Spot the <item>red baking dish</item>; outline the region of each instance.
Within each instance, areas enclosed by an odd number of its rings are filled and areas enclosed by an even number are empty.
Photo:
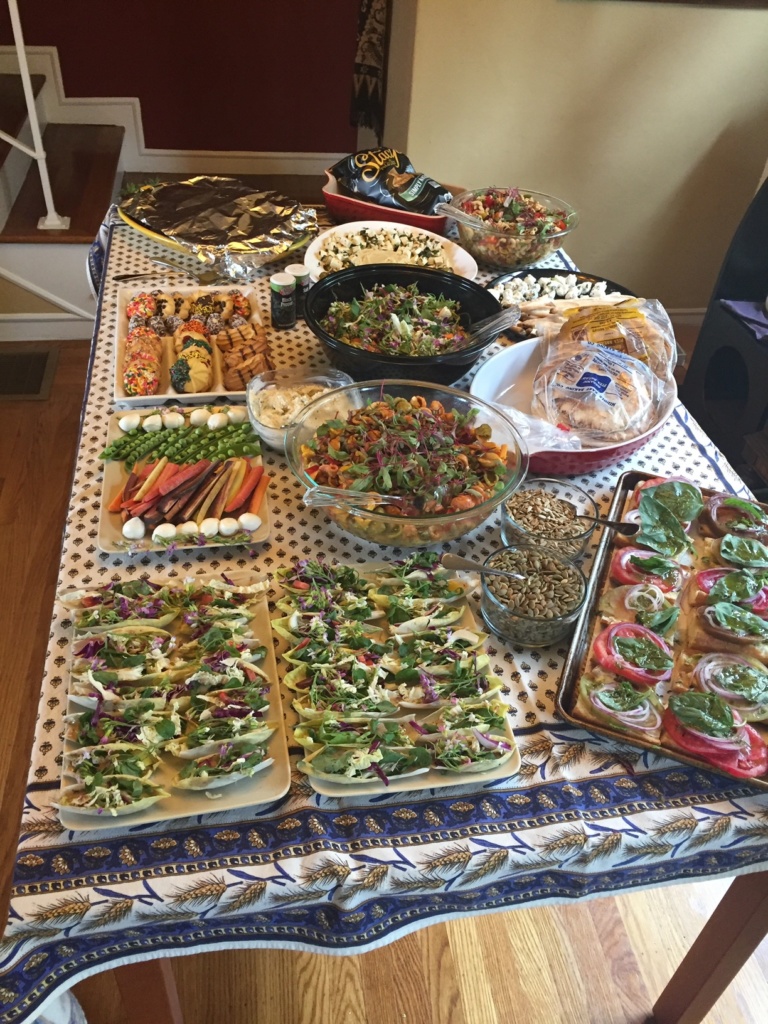
[[[344,195],[339,192],[336,179],[330,170],[326,170],[327,182],[322,191],[326,208],[333,219],[338,223],[372,219],[403,224],[445,235],[447,229],[449,218],[443,216],[419,214],[400,209],[392,208]],[[459,194],[462,190],[458,187],[447,186],[453,194]]]

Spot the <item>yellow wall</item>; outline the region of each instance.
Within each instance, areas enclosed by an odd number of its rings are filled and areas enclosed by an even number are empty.
[[[409,24],[408,10],[417,5],[408,125],[397,92],[404,87],[402,69],[389,82],[397,115],[390,128],[417,168],[441,180],[473,186],[510,184],[553,193],[573,203],[582,220],[567,248],[583,269],[604,275],[677,309],[704,307],[730,238],[758,183],[768,155],[768,10],[717,10],[686,5],[598,0],[396,0],[391,49],[399,55],[406,44],[397,26]]]

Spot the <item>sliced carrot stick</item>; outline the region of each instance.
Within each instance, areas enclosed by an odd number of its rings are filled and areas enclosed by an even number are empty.
[[[160,493],[164,495],[169,494],[193,479],[199,475],[212,464],[208,459],[203,459],[193,464],[184,466],[183,468],[179,467],[179,472],[171,479],[166,482],[161,482],[159,486]]]
[[[247,511],[257,514],[267,489],[272,482],[272,478],[265,474],[263,474],[252,494]]]
[[[116,495],[108,505],[107,508],[109,512],[114,513],[120,512],[122,505],[123,497],[126,488],[124,486]]]
[[[140,469],[135,469],[130,475],[124,489],[123,496],[122,508],[128,508],[133,500],[143,482],[154,468],[156,464],[154,461],[146,464]]]
[[[264,469],[263,465],[259,465],[250,469],[243,480],[242,485],[235,495],[228,503],[225,508],[225,512],[232,512],[240,508],[245,502],[262,477]]]
[[[161,488],[164,481],[168,481],[180,471],[181,467],[177,464],[168,462],[156,480],[154,485],[144,496],[144,501],[151,501],[165,493]]]
[[[169,460],[165,457],[159,460],[134,497],[134,501],[138,502],[142,501],[145,495],[150,491],[163,471]]]

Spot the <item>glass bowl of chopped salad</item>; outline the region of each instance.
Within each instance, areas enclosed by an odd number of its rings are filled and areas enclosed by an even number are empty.
[[[473,281],[446,272],[395,265],[373,265],[352,268],[328,275],[310,289],[305,302],[305,321],[321,342],[334,366],[357,381],[381,378],[419,379],[440,384],[450,384],[462,377],[474,364],[498,335],[486,336],[481,343],[472,343],[471,332],[473,324],[502,310],[497,300],[483,287]]]
[[[460,243],[477,261],[490,266],[508,270],[514,270],[532,266],[547,257],[562,245],[565,238],[578,224],[578,214],[569,204],[555,197],[539,192],[508,187],[488,187],[464,192],[454,197],[449,204],[476,223],[457,222]]]
[[[331,519],[346,531],[372,543],[412,548],[449,542],[479,527],[524,481],[528,465],[526,446],[504,412],[459,390],[418,381],[389,379],[363,382],[333,390],[308,404],[287,434],[286,453],[291,469],[305,488],[335,487],[361,495],[361,505],[353,508],[329,505],[326,510]],[[365,504],[365,493],[394,495],[395,505]]]

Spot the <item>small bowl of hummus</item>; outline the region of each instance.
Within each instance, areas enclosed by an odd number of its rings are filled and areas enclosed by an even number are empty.
[[[324,372],[310,375],[302,374],[300,370],[279,369],[267,371],[253,378],[247,386],[246,393],[247,410],[251,424],[264,443],[274,450],[285,453],[286,431],[298,418],[308,404],[321,395],[340,387],[353,383],[352,378],[345,373],[331,369]]]

